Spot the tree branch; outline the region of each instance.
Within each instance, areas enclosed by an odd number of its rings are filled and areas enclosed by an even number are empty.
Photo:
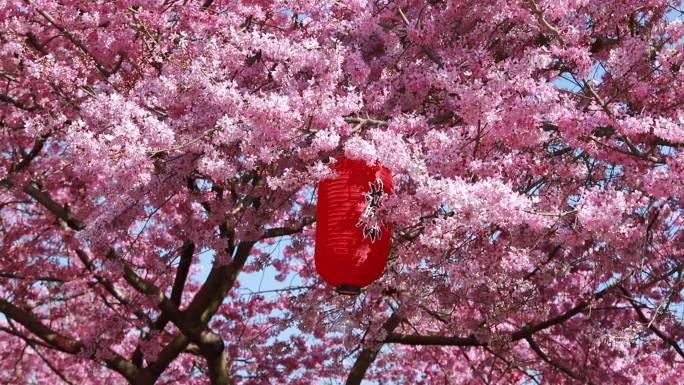
[[[214,266],[206,281],[189,306],[187,312],[181,312],[175,303],[165,296],[162,291],[153,284],[140,277],[128,264],[121,260],[112,249],[106,257],[123,262],[124,272],[124,279],[135,289],[143,294],[156,296],[160,299],[158,305],[165,317],[172,321],[181,331],[183,335],[177,337],[163,349],[157,360],[147,367],[156,379],[173,360],[185,350],[189,342],[195,342],[205,351],[213,352],[205,355],[210,366],[210,372],[214,373],[219,385],[226,383],[227,373],[226,363],[222,340],[219,348],[215,348],[217,335],[207,330],[206,325],[216,311],[234,283],[246,260],[255,242],[247,241],[239,244],[232,262],[228,265]],[[32,184],[27,185],[28,193],[46,208],[68,224],[72,229],[79,230],[85,228],[85,224],[73,216],[70,211],[62,207],[47,194]],[[117,290],[112,286],[107,288],[118,298],[124,298],[115,294]],[[12,180],[5,179],[3,184],[13,186]],[[132,363],[120,358],[122,362],[137,369]],[[179,287],[181,281],[180,277],[177,282]],[[179,299],[181,294],[175,294]]]
[[[0,310],[6,317],[15,321],[24,327],[54,349],[74,355],[80,353],[85,347],[83,343],[75,339],[62,335],[41,323],[33,314],[18,307],[3,299],[0,299]],[[107,358],[103,358],[104,364],[111,369],[116,371],[126,378],[129,382],[134,383],[140,372],[135,366],[116,353],[110,350]],[[94,355],[89,358],[95,360]]]
[[[28,154],[26,154],[20,162],[12,166],[10,173],[18,172],[24,170],[42,150],[46,141],[49,137],[51,133],[49,132],[40,136],[34,143],[31,149]]]
[[[247,259],[255,242],[253,241],[241,241],[238,245],[231,263],[227,265],[214,265],[205,283],[195,296],[186,311],[189,317],[194,319],[198,318],[202,322],[206,323],[217,310],[219,305],[232,287]]]
[[[352,123],[362,126],[360,127],[371,125],[383,126],[387,126],[388,122],[387,121],[371,119],[369,118],[365,119],[356,117],[346,117],[345,116],[344,121],[348,123]]]
[[[593,385],[593,382],[575,373],[571,370],[563,365],[553,360],[544,353],[536,342],[532,338],[531,336],[526,336],[526,340],[534,352],[548,364],[557,370],[570,377],[574,379],[583,383]]]
[[[95,272],[95,268],[85,252],[77,248],[75,251],[78,257],[86,268],[105,289],[123,305],[133,308],[133,312],[137,317],[148,325],[152,325],[152,321],[145,313],[138,309],[136,309],[127,297],[122,291],[115,287],[113,283]]]
[[[648,319],[631,294],[627,289],[620,285],[620,290],[627,298],[633,308],[637,314],[641,322],[658,337],[663,341],[672,347],[680,356],[680,357],[684,358],[684,350],[679,345],[677,341],[662,331],[652,322]]]
[[[607,147],[613,150],[635,156],[641,159],[656,163],[664,163],[655,157],[641,152],[631,141],[627,136],[614,129],[614,132],[620,140],[621,140],[626,144],[630,151],[625,151],[614,148],[603,143],[593,138],[591,138],[594,142]],[[599,104],[606,115],[613,119],[614,116],[608,105],[600,96],[590,83],[585,81],[583,85],[584,92],[588,94]]]
[[[191,242],[186,242],[182,248],[180,261],[172,289],[170,300],[173,304],[179,307],[181,303],[182,292],[184,288],[188,273],[190,268],[195,247],[195,244]],[[158,319],[153,324],[151,329],[158,330],[163,330],[170,319],[165,312],[162,312]],[[138,366],[142,366],[142,352],[139,345],[134,352],[132,358],[133,362]],[[150,334],[144,333],[141,339],[148,339]]]
[[[44,356],[34,344],[29,340],[25,338],[25,341],[39,357],[51,370],[54,374],[58,376],[62,381],[68,385],[76,385],[71,381],[56,367],[52,363],[48,358]]]
[[[85,228],[85,224],[74,216],[71,211],[52,199],[50,194],[38,187],[40,185],[35,181],[31,181],[24,186],[23,191],[38,202],[45,208],[64,222],[69,227],[77,231],[83,230]],[[15,184],[14,180],[11,175],[6,178],[0,180],[0,185],[1,185],[9,189],[13,188]]]
[[[558,29],[550,23],[546,19],[543,12],[534,0],[529,1],[531,8],[532,13],[534,14],[538,21],[543,27],[554,35],[558,40],[562,46],[566,45],[564,40]]]
[[[38,187],[37,182],[30,182],[24,187],[23,191],[40,203],[47,209],[67,224],[71,228],[75,230],[81,230],[85,228],[85,224],[74,216],[69,210],[53,200],[49,194]]]
[[[435,336],[419,335],[407,335],[394,333],[390,333],[390,335],[385,339],[384,343],[393,343],[409,345],[424,345],[447,346],[484,346],[486,344],[477,340],[474,336],[464,337]]]
[[[195,248],[195,244],[191,242],[187,242],[183,247],[180,258],[179,267],[178,265],[170,298],[171,302],[177,306],[180,306],[182,295],[190,268]]]
[[[194,245],[185,248],[172,291],[172,299],[167,298],[162,291],[152,283],[142,278],[111,248],[106,257],[123,263],[124,279],[135,289],[144,294],[159,297],[158,306],[162,312],[163,317],[173,322],[180,330],[182,334],[175,337],[160,353],[157,360],[141,371],[136,365],[119,356],[114,356],[106,362],[129,379],[134,375],[142,375],[146,383],[157,379],[169,364],[193,342],[198,345],[209,366],[210,376],[213,384],[222,385],[232,383],[228,371],[222,338],[206,328],[208,323],[216,312],[236,280],[255,242],[245,241],[239,243],[232,262],[227,265],[215,265],[205,283],[195,296],[185,312],[181,312],[178,307],[191,262]],[[24,187],[24,191],[73,229],[79,231],[86,227],[84,223],[78,219],[67,209],[52,199],[49,194],[41,189],[38,183],[31,181]],[[5,301],[0,311],[13,313],[11,318],[16,317],[34,329],[34,333],[45,338],[58,339],[61,350],[74,354],[82,349],[82,343],[66,339],[71,345],[66,344],[40,322],[31,323],[24,313]],[[99,281],[118,299],[127,304],[126,297],[109,282],[99,277]],[[0,184],[8,188],[14,187],[15,181],[11,177],[0,180]],[[91,271],[92,265],[83,251],[79,251],[78,256]],[[28,156],[33,158],[42,147],[42,143],[38,143]],[[21,169],[29,163],[20,163]],[[285,233],[290,230],[280,229],[279,232]],[[169,321],[160,321],[160,325]]]
[[[391,333],[384,342],[412,345],[427,345],[450,346],[487,346],[486,342],[480,341],[473,335],[464,337],[413,335],[404,335]],[[550,327],[561,324],[566,321],[585,310],[593,301],[580,301],[580,303],[563,313],[555,317],[531,326],[525,326],[518,331],[510,334],[510,338],[511,342],[519,341]],[[612,285],[600,291],[593,295],[592,300],[598,300],[604,296],[616,286]]]
[[[19,101],[8,95],[4,94],[0,94],[0,102],[4,102],[5,103],[10,104],[22,110],[30,112],[36,110],[36,106],[29,106]]]
[[[21,280],[31,280],[35,281],[54,282],[58,282],[63,283],[67,281],[65,279],[47,276],[35,276],[35,277],[20,275],[13,273],[8,272],[0,271],[0,278],[16,279]]]
[[[178,307],[180,307],[182,294],[192,261],[195,248],[195,244],[191,242],[186,242],[182,248],[179,265],[177,269],[171,294],[170,299],[171,302]],[[155,323],[154,328],[158,330],[163,330],[169,318],[163,312]]]
[[[180,354],[184,352],[190,343],[186,336],[181,333],[173,338],[160,352],[154,361],[149,363],[145,369],[149,372],[154,379],[159,378],[163,372],[176,358]]]
[[[233,286],[248,257],[255,242],[251,241],[243,241],[238,244],[231,263],[227,265],[214,265],[205,282],[182,315],[185,322],[192,326],[191,335],[184,335],[185,331],[180,327],[183,334],[178,335],[168,344],[162,350],[155,361],[149,364],[147,368],[158,378],[172,361],[187,348],[190,342],[195,342],[199,347],[208,364],[212,384],[230,384],[231,380],[228,375],[228,370],[222,341],[219,336],[207,330],[206,326],[211,318],[215,314],[228,292]],[[172,316],[170,321],[176,322]]]
[[[97,69],[107,82],[111,73],[102,65],[99,61],[87,48],[83,43],[79,40],[67,29],[63,26],[56,22],[54,18],[48,12],[41,10],[36,11],[50,24],[58,30],[73,44],[79,49],[94,62]],[[29,0],[29,4],[31,3]]]
[[[315,218],[311,217],[308,217],[303,219],[302,223],[295,227],[283,227],[273,228],[267,229],[261,239],[265,239],[284,236],[298,233],[302,231],[305,227],[315,222]]]
[[[108,252],[107,258],[123,262],[124,278],[132,287],[143,294],[159,297],[158,306],[162,312],[163,317],[173,322],[180,329],[182,334],[175,337],[168,345],[163,348],[157,360],[141,371],[136,365],[117,355],[105,362],[130,379],[133,373],[144,376],[145,382],[154,381],[177,356],[184,351],[191,341],[197,344],[208,362],[212,383],[221,385],[230,383],[223,342],[219,336],[207,329],[207,325],[234,284],[256,241],[244,241],[239,244],[229,265],[214,265],[206,281],[192,300],[186,311],[180,312],[178,306],[191,260],[192,252],[190,247],[186,248],[186,258],[182,258],[172,292],[173,300],[166,297],[163,292],[152,283],[140,277],[126,262],[119,258],[113,248]],[[24,191],[73,229],[77,231],[84,229],[86,225],[72,214],[69,210],[53,200],[49,194],[41,189],[37,182],[31,181],[24,187]],[[34,333],[45,338],[55,339],[58,335],[50,332],[43,324],[28,322],[29,318],[21,318],[23,314],[6,302],[0,310],[10,312],[35,330]],[[105,280],[98,280],[118,299],[124,301],[125,297],[112,285]],[[76,354],[82,347],[82,344],[66,345],[60,341],[61,350]],[[0,181],[1,185],[11,189],[15,184],[13,178],[9,177]],[[87,267],[92,268],[84,252],[80,252],[79,256]],[[34,157],[43,145],[39,142],[32,152]],[[276,232],[285,233],[292,230],[280,229]]]
[[[368,369],[375,359],[383,344],[378,345],[380,346],[368,347],[362,350],[358,356],[347,378],[345,385],[360,385]],[[401,323],[401,317],[395,312],[385,321],[382,327],[387,333],[391,333]]]
[[[85,228],[85,224],[74,216],[69,210],[52,199],[49,193],[39,188],[39,183],[35,181],[31,181],[23,187],[23,191],[64,222],[71,228],[78,231]],[[10,173],[7,177],[0,180],[0,185],[12,190],[15,185],[15,181],[12,174],[23,170],[28,167],[32,160],[39,154],[50,134],[46,133],[37,139],[28,154],[26,154],[20,162],[12,166]]]
[[[55,349],[55,347],[49,344],[48,344],[41,340],[37,340],[29,337],[23,334],[19,331],[14,328],[10,328],[2,326],[0,326],[0,331],[4,332],[8,334],[26,341],[31,341],[33,344],[45,347],[51,349]]]
[[[4,299],[0,299],[0,312],[4,313],[7,317],[16,321],[42,340],[54,348],[66,353],[75,354],[79,352],[83,345],[75,340],[60,334],[56,332],[44,325],[30,313],[15,306]]]

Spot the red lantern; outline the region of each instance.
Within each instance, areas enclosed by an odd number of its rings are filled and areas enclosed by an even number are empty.
[[[378,217],[377,211],[384,195],[391,193],[393,185],[390,171],[378,163],[372,167],[362,160],[353,160],[342,157],[331,167],[338,175],[333,178],[320,181],[318,189],[315,262],[317,271],[326,282],[335,287],[338,292],[351,295],[358,294],[361,288],[367,286],[379,277],[384,270],[389,255],[391,232],[391,225]]]

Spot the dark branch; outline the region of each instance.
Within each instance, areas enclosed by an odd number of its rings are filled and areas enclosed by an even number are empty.
[[[85,228],[85,224],[74,216],[71,211],[61,205],[52,198],[49,193],[40,188],[38,182],[31,181],[23,187],[23,191],[64,222],[71,228],[78,231]],[[41,151],[49,135],[49,132],[37,139],[29,153],[25,155],[21,161],[12,167],[10,175],[0,181],[1,185],[11,190],[15,185],[15,181],[12,173],[20,171],[28,167],[31,162]]]
[[[234,284],[248,257],[255,242],[251,241],[243,241],[238,244],[235,254],[231,263],[227,265],[215,265],[210,272],[205,283],[195,296],[186,311],[189,317],[193,319],[199,318],[205,324],[217,311],[218,307]]]
[[[183,334],[179,334],[167,345],[162,350],[155,361],[149,364],[147,368],[152,372],[154,377],[158,378],[169,364],[180,354],[184,352],[191,342],[196,343],[208,363],[212,384],[225,384],[230,383],[222,341],[216,340],[217,335],[207,330],[206,326],[215,313],[229,291],[233,286],[248,257],[255,242],[251,241],[244,241],[239,243],[233,257],[232,262],[227,265],[214,265],[205,282],[181,316],[183,325],[179,326]],[[169,318],[175,325],[177,321],[173,316]],[[162,311],[166,310],[162,305]]]
[[[4,102],[5,103],[10,104],[22,110],[27,111],[34,111],[36,108],[32,106],[29,106],[15,99],[8,95],[4,94],[0,94],[0,102]]]
[[[177,269],[171,294],[170,300],[176,307],[180,307],[182,295],[192,261],[193,254],[195,249],[195,244],[191,242],[186,242],[182,248],[179,265]],[[166,313],[162,313],[154,325],[154,329],[159,330],[163,330],[169,319]]]
[[[18,307],[3,299],[0,299],[0,310],[6,317],[15,321],[39,338],[46,344],[52,348],[60,351],[74,355],[80,353],[84,347],[83,343],[75,339],[63,335],[46,326],[42,323],[31,313]],[[132,364],[116,353],[110,350],[107,358],[103,358],[104,364],[111,369],[116,371],[126,378],[129,382],[134,383],[139,374],[139,370]],[[96,359],[93,355],[90,359]]]
[[[87,269],[97,281],[100,284],[115,298],[123,305],[131,307],[133,309],[133,313],[141,320],[151,326],[152,322],[151,319],[142,311],[134,307],[134,306],[123,292],[117,288],[113,283],[95,272],[95,268],[92,262],[84,251],[77,248],[75,251],[78,257]]]
[[[73,215],[70,210],[64,207],[52,199],[48,193],[39,188],[37,183],[32,181],[27,184],[23,189],[23,191],[41,204],[45,208],[67,224],[71,228],[78,231],[85,228],[85,224],[74,216]],[[10,178],[4,178],[0,183],[1,184],[8,188],[12,188],[14,185],[14,181]]]
[[[53,373],[59,377],[62,381],[68,385],[76,385],[71,381],[41,352],[34,343],[27,339],[23,339],[32,349],[46,365],[50,368]]]
[[[368,118],[366,119],[355,117],[346,117],[345,116],[344,121],[348,123],[353,123],[362,126],[368,126],[372,125],[381,126],[387,126],[388,122],[387,121],[372,119]]]
[[[194,243],[190,242],[186,242],[183,246],[181,252],[180,261],[172,289],[170,300],[173,304],[179,307],[181,303],[182,292],[184,288],[190,268],[195,247]],[[157,330],[163,330],[170,319],[164,311],[152,325],[152,329]],[[143,355],[139,345],[134,352],[132,358],[133,363],[140,367],[142,366]],[[142,337],[143,341],[149,339],[149,333],[144,333]]]
[[[21,339],[25,341],[29,341],[35,345],[43,346],[43,347],[51,349],[55,349],[56,348],[46,343],[41,340],[38,340],[25,335],[21,332],[15,328],[11,328],[0,326],[0,331],[4,332],[8,334]]]
[[[529,336],[525,338],[528,343],[534,352],[548,364],[565,375],[583,383],[593,385],[593,382],[578,375],[568,368],[558,362],[554,361],[547,355],[543,351],[539,346],[532,338],[533,337]]]
[[[643,284],[639,286],[639,290],[643,291],[649,288],[653,285],[663,280],[668,278],[674,274],[681,272],[684,268],[684,260],[673,267],[673,268],[662,274],[656,277],[647,283]]]
[[[650,321],[643,312],[638,303],[634,299],[630,292],[624,287],[620,286],[620,290],[627,298],[633,308],[637,314],[642,324],[647,325],[648,329],[650,330],[663,341],[672,347],[680,356],[680,357],[684,358],[684,351],[679,345],[677,341],[658,328],[655,323]]]
[[[63,26],[58,23],[48,12],[42,10],[38,10],[38,13],[46,19],[46,21],[61,32],[66,38],[86,55],[93,61],[97,69],[106,81],[111,74],[88,49],[83,43],[79,40],[67,29]]]
[[[345,385],[360,385],[368,369],[375,359],[383,344],[379,344],[378,346],[368,347],[362,350],[358,356],[348,376]],[[391,333],[400,324],[401,318],[394,312],[385,322],[382,327],[386,332]]]
[[[17,322],[53,348],[66,353],[75,354],[79,352],[82,346],[78,341],[62,335],[56,332],[43,324],[29,312],[15,306],[4,299],[0,299],[0,311],[9,318]]]
[[[440,57],[428,46],[424,44],[422,45],[421,46],[421,51],[426,54],[426,55],[431,61],[437,65],[439,69],[443,69],[444,67],[443,63]]]
[[[397,343],[411,345],[427,345],[450,346],[485,346],[487,343],[479,341],[476,337],[472,335],[465,337],[435,336],[415,335],[404,335],[391,333],[385,341],[386,343]],[[528,337],[540,331],[556,325],[561,324],[582,312],[590,305],[591,301],[582,301],[571,309],[555,317],[531,326],[527,326],[510,335],[511,342],[514,342]],[[600,291],[593,296],[593,300],[598,300],[607,294],[615,286],[611,286]]]
[[[149,363],[146,368],[151,374],[154,379],[158,378],[163,372],[178,356],[180,354],[184,352],[190,343],[190,341],[182,333],[175,336],[160,352],[157,356],[155,361]]]
[[[392,333],[385,339],[385,343],[394,343],[410,345],[425,345],[448,346],[482,346],[486,344],[478,341],[474,336],[464,337],[433,336],[419,335],[407,335]]]
[[[42,150],[46,141],[50,135],[50,133],[47,133],[40,136],[35,142],[28,154],[26,154],[20,162],[14,165],[11,169],[11,173],[19,172],[26,168],[33,160]]]
[[[295,234],[301,232],[306,226],[311,224],[315,222],[315,218],[309,217],[303,219],[300,225],[295,227],[283,227],[273,228],[267,229],[261,239],[265,239]]]
[[[195,248],[195,244],[191,242],[186,242],[183,246],[180,257],[180,261],[177,270],[170,298],[171,302],[180,307],[182,295],[190,268]]]
[[[34,276],[20,275],[13,273],[8,272],[0,271],[0,278],[16,279],[21,280],[41,281],[48,282],[58,282],[62,283],[67,281],[65,279],[47,276]]]

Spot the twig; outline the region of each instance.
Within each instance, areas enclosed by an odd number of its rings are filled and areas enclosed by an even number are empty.
[[[593,384],[593,382],[575,373],[568,368],[553,360],[547,355],[543,351],[539,346],[532,338],[531,336],[527,336],[526,340],[534,352],[541,358],[550,365],[564,374],[578,381],[589,384]]]
[[[438,68],[443,69],[444,67],[443,63],[441,59],[430,47],[423,43],[420,47],[422,52],[425,53],[428,58],[436,64],[437,64]],[[400,16],[406,27],[410,26],[409,20],[403,11],[401,7],[397,7]]]
[[[367,347],[361,351],[348,375],[345,385],[360,385],[368,369],[375,359],[382,346],[377,347]],[[401,318],[396,311],[383,323],[382,327],[387,333],[391,333],[397,328],[401,321]]]
[[[641,322],[650,330],[663,341],[669,345],[684,359],[684,350],[675,339],[661,331],[658,327],[652,324],[646,316],[638,305],[631,293],[624,287],[620,286],[619,288],[628,300],[630,304],[633,308],[637,314]]]
[[[15,106],[16,107],[25,111],[29,111],[30,112],[36,110],[36,106],[29,106],[5,94],[0,94],[0,102],[2,102],[10,104]]]
[[[562,36],[557,28],[547,21],[543,13],[538,4],[534,1],[529,1],[532,9],[532,12],[536,17],[539,23],[555,36],[558,39],[562,46],[566,45],[562,37]]]
[[[249,291],[249,293],[245,293],[245,295],[249,294],[250,295],[256,295],[268,293],[275,293],[292,291],[303,290],[311,289],[315,287],[316,286],[310,285],[306,286],[297,286],[289,287],[278,289],[267,290],[252,292],[254,291]]]
[[[521,210],[526,213],[535,215],[551,217],[561,217],[572,214],[577,213],[577,210],[571,210],[563,212],[553,213],[555,212],[544,212],[525,210]]]
[[[635,156],[638,158],[657,164],[664,164],[665,162],[654,157],[649,155],[644,154],[634,147],[637,152],[624,150],[617,147],[612,146],[602,142],[592,137],[588,137],[588,139],[603,147],[608,149],[614,151],[627,155],[631,156]]]
[[[181,149],[185,147],[189,146],[198,142],[204,138],[218,129],[219,128],[215,126],[202,132],[199,136],[181,144],[163,149],[156,150],[149,153],[147,157],[153,158],[161,154]]]
[[[635,146],[627,136],[616,130],[615,132],[620,140],[621,140],[627,145],[630,151],[625,154],[637,156],[642,159],[657,163],[663,163],[656,158],[650,155],[644,154]],[[606,114],[612,119],[614,116],[607,104],[596,91],[589,82],[585,81],[584,80],[583,85],[584,90],[595,100]],[[594,141],[607,147],[620,152],[624,152],[610,146],[604,144],[592,138],[590,138]]]
[[[402,20],[407,27],[410,25],[410,24],[406,16],[401,8],[402,7],[398,7],[398,13],[399,13]]]
[[[348,123],[360,124],[362,126],[376,125],[377,126],[387,126],[389,122],[382,120],[371,119],[369,118],[365,119],[356,117],[346,117],[345,116],[344,121]]]
[[[261,239],[265,239],[284,236],[293,234],[301,232],[306,226],[311,224],[315,222],[315,218],[311,217],[305,217],[300,224],[295,227],[283,227],[273,228],[267,229]]]
[[[36,353],[39,357],[62,381],[68,385],[76,385],[71,381],[57,368],[53,364],[48,358],[43,355],[39,350],[29,339],[25,339],[25,341]]]
[[[97,69],[101,74],[106,82],[109,83],[108,79],[111,74],[88,49],[83,43],[79,40],[68,30],[63,26],[58,23],[48,12],[41,10],[37,10],[38,13],[46,19],[46,21],[58,30],[73,44],[78,48],[85,54],[94,62]],[[31,5],[33,3],[29,0],[30,1],[26,1]],[[120,60],[123,60],[123,56],[121,56]]]

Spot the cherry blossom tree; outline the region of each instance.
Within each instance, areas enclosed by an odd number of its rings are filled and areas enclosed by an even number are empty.
[[[361,384],[677,384],[684,370],[684,217],[684,68],[684,10],[679,1],[655,0],[397,0],[302,1],[298,0],[0,0],[0,247],[0,384]],[[393,171],[395,192],[383,203],[381,215],[393,223],[392,252],[383,277],[356,296],[341,296],[316,276],[313,260],[317,181],[332,175],[329,165],[339,156],[381,163]],[[240,278],[251,272],[265,272],[283,285],[266,292],[247,291]]]

